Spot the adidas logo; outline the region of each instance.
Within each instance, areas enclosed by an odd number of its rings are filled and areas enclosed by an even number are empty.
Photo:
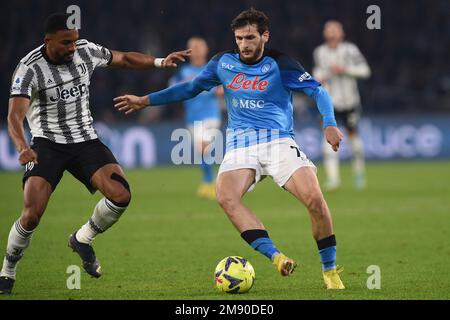
[[[48,79],[47,84],[47,85],[55,83],[51,80],[53,79]]]

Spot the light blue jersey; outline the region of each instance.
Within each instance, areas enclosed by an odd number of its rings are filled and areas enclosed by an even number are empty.
[[[314,99],[323,118],[323,126],[336,126],[331,98],[316,80],[304,70],[301,64],[284,54],[271,50],[266,50],[261,58],[253,64],[247,64],[241,61],[238,52],[224,52],[213,57],[199,75],[192,80],[149,95],[151,105],[167,104],[189,99],[203,92],[223,83],[228,114],[228,123],[226,147],[227,151],[237,148],[270,141],[274,139],[288,137],[294,138],[293,121],[292,91],[302,91]]]
[[[200,121],[206,119],[215,119],[220,120],[221,116],[219,102],[214,90],[201,92],[199,95],[184,102],[185,112],[185,120],[187,125],[193,125],[195,121]],[[190,64],[186,64],[181,66],[177,74],[170,78],[169,83],[171,86],[176,84],[193,80],[199,73],[203,70],[204,66],[200,67],[194,66]]]

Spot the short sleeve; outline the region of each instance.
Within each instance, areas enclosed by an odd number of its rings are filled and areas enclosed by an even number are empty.
[[[113,57],[112,54],[111,50],[98,44],[86,41],[86,46],[85,46],[88,52],[89,56],[92,61],[94,68],[99,67],[104,67],[108,66],[111,62]]]
[[[20,63],[17,67],[13,74],[12,78],[12,82],[10,92],[10,97],[15,97],[19,96],[31,98],[32,94],[32,91],[35,86],[35,82],[34,78],[35,78],[34,70],[22,63]]]

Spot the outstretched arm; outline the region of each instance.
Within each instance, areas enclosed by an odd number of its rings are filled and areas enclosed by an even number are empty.
[[[175,103],[181,101],[187,100],[194,97],[204,90],[200,83],[194,79],[193,81],[178,84],[163,90],[143,96],[125,95],[114,98],[114,101],[119,102],[114,105],[119,111],[123,111],[127,114],[134,112],[151,105],[158,105]]]
[[[222,83],[221,82],[216,73],[218,63],[217,59],[213,58],[202,71],[199,75],[189,82],[180,83],[166,89],[143,96],[125,95],[114,98],[116,102],[115,106],[119,111],[123,111],[127,114],[134,112],[151,105],[153,106],[158,105],[169,104],[190,99],[194,97],[203,91],[208,90]]]
[[[190,56],[191,50],[187,50],[175,52],[170,53],[167,57],[163,59],[140,53],[136,52],[123,52],[119,51],[111,50],[112,56],[112,60],[110,64],[111,67],[123,68],[136,69],[147,69],[155,67],[177,67],[176,62],[184,62],[186,57]]]

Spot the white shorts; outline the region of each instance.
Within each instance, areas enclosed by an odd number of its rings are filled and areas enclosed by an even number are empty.
[[[189,125],[188,127],[189,133],[190,131],[192,141],[197,148],[201,148],[203,143],[211,143],[216,135],[220,127],[221,121],[218,119],[209,118],[211,119],[205,119],[201,121],[195,121],[194,124]]]
[[[296,170],[302,167],[312,167],[317,172],[316,166],[306,156],[293,139],[289,138],[282,138],[270,142],[250,146],[250,147],[234,149],[226,153],[219,169],[218,175],[224,172],[247,168],[256,170],[255,181],[247,191],[251,191],[260,180],[266,176],[271,176],[280,187],[284,186],[289,179]]]

